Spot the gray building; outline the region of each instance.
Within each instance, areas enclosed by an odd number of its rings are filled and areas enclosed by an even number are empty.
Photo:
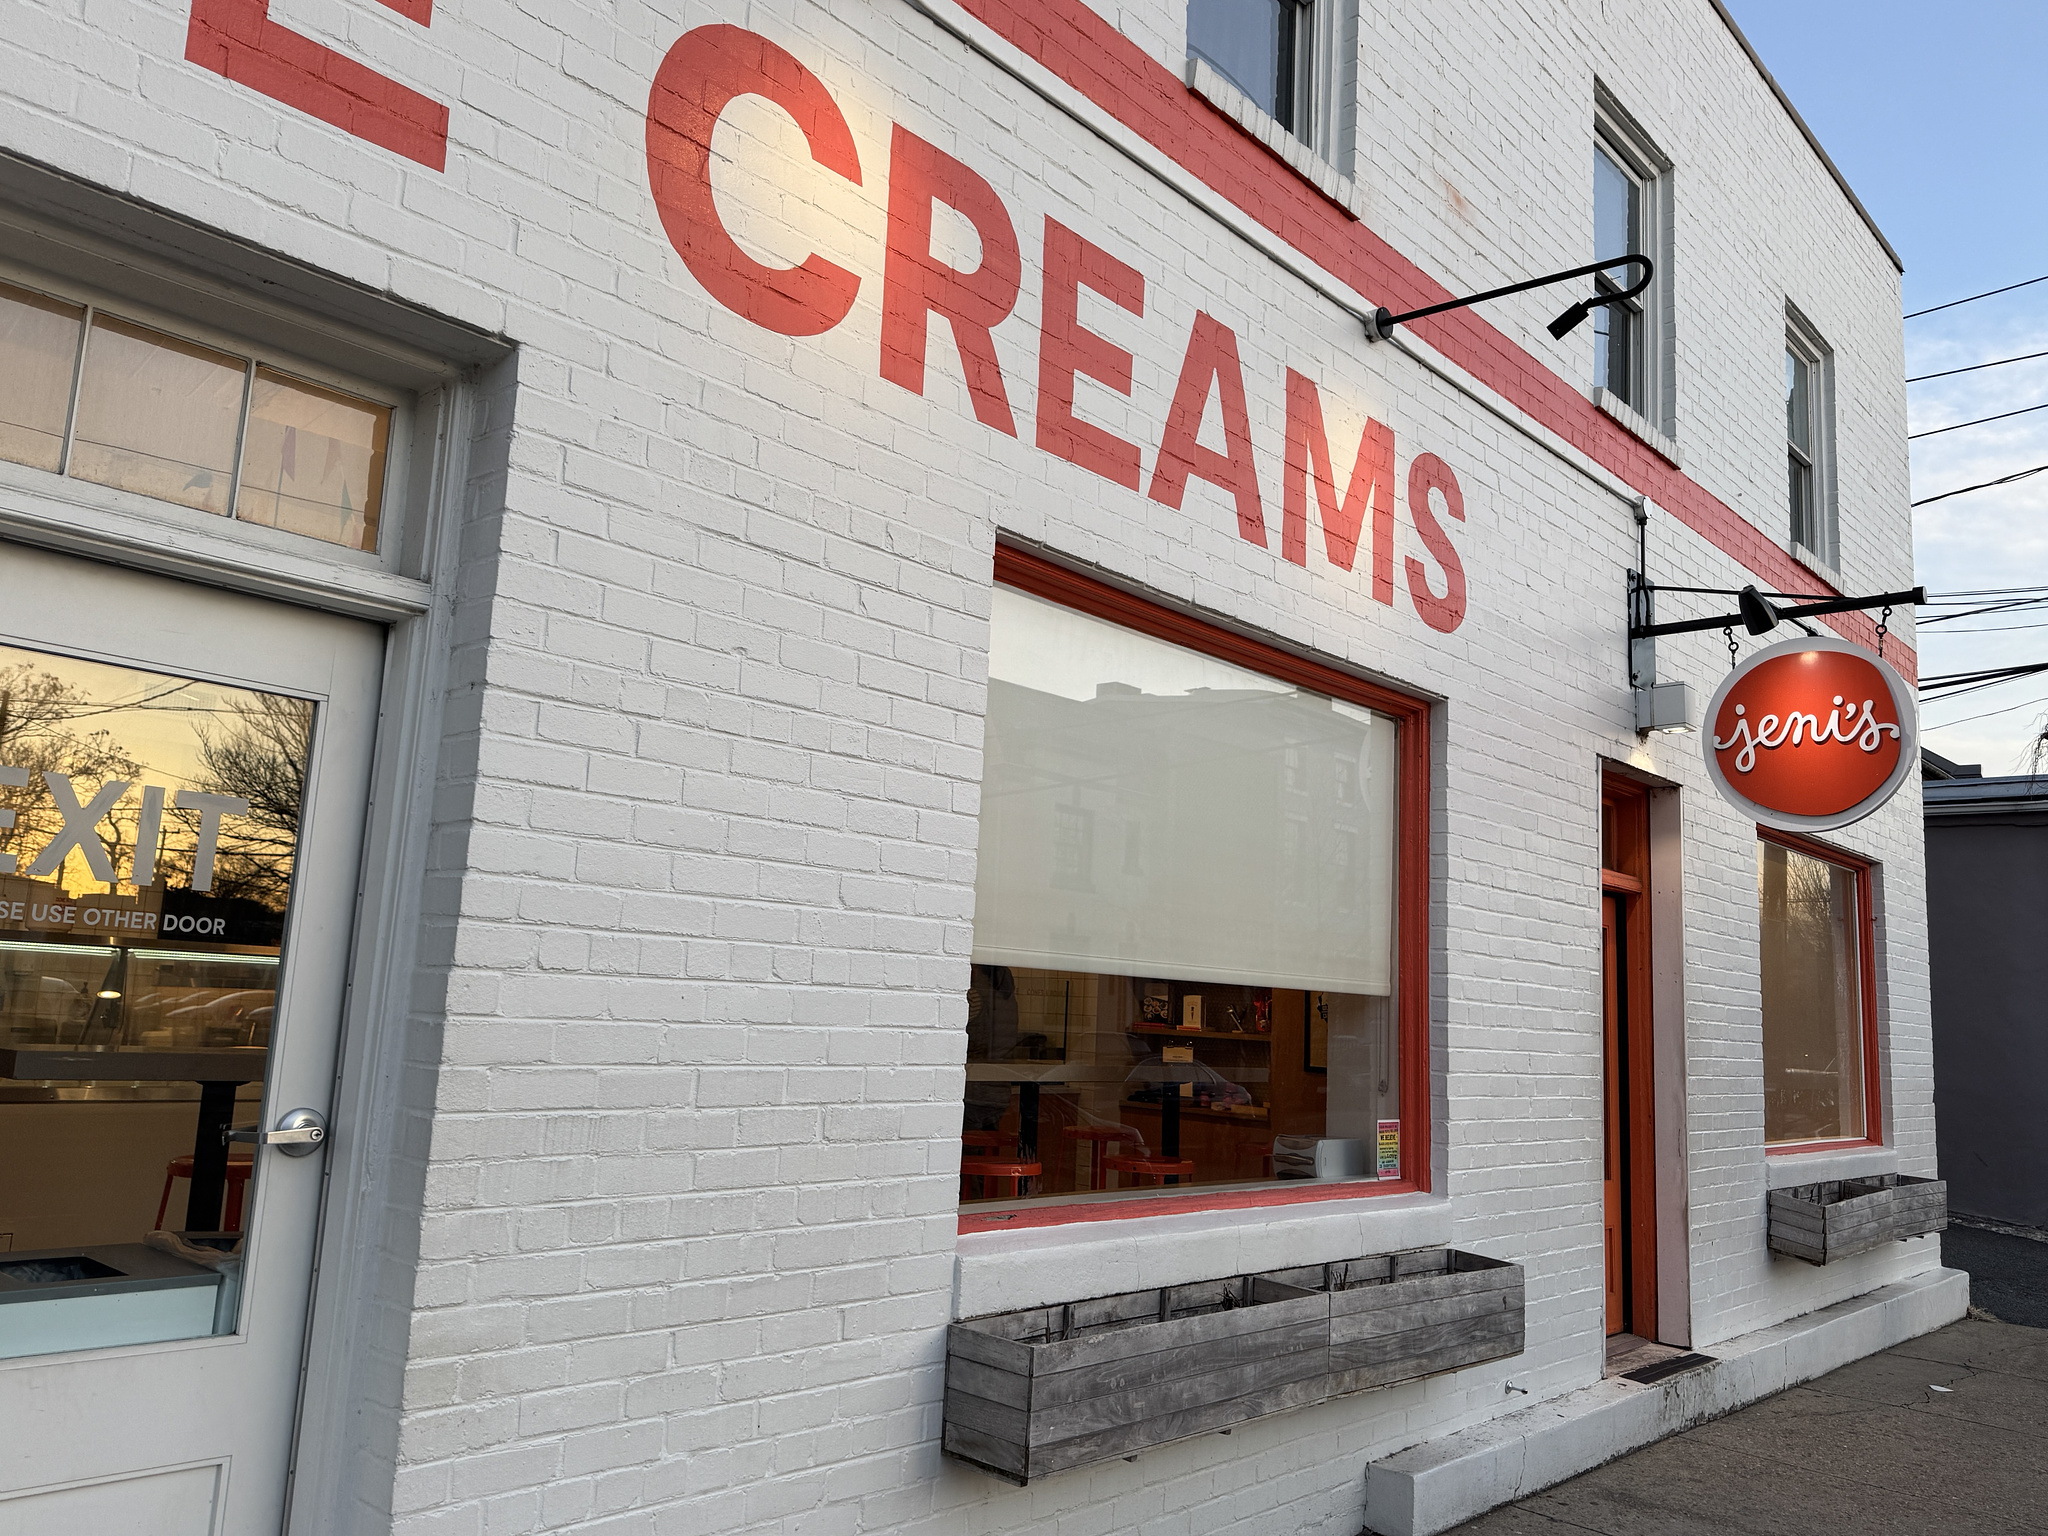
[[[1953,1211],[2039,1227],[2048,1226],[2048,1028],[2043,1001],[2048,975],[2048,948],[2040,942],[2048,901],[2048,776],[1983,777],[1981,769],[1923,753],[1938,1152]]]

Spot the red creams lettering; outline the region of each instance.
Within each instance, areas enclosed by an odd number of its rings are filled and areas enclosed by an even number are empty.
[[[1015,307],[1021,280],[1021,256],[1016,233],[1000,197],[981,176],[898,124],[893,128],[888,193],[888,245],[884,269],[880,376],[919,395],[923,392],[929,314],[937,313],[951,324],[977,419],[1013,437],[1017,434],[991,332]],[[969,219],[983,247],[981,261],[973,272],[962,272],[939,261],[931,252],[934,204],[941,201]]]
[[[859,290],[858,276],[814,253],[795,268],[771,268],[755,261],[737,246],[716,213],[710,176],[710,147],[718,119],[734,98],[760,94],[788,112],[802,130],[815,163],[859,186],[862,176],[850,127],[823,83],[789,53],[755,33],[727,25],[710,25],[688,32],[671,48],[656,74],[648,105],[647,164],[654,202],[669,239],[695,277],[719,303],[767,329],[791,336],[822,335],[847,315]]]
[[[1141,274],[1048,216],[1045,226],[1041,342],[1037,398],[1036,444],[1040,448],[1134,491],[1141,487],[1141,448],[1073,415],[1076,374],[1084,375],[1128,397],[1133,383],[1133,355],[1080,325],[1078,317],[1079,289],[1084,286],[1137,317],[1144,314],[1144,278]]]
[[[1239,531],[1242,538],[1263,548],[1267,546],[1252,449],[1244,383],[1234,333],[1206,313],[1197,312],[1147,496],[1178,511],[1190,477],[1204,480],[1228,492],[1235,501]],[[1212,387],[1220,395],[1226,450],[1223,454],[1204,447],[1197,440]]]
[[[1462,522],[1465,516],[1462,492],[1450,468],[1433,453],[1423,453],[1412,462],[1409,474],[1408,495],[1409,510],[1425,547],[1445,572],[1446,590],[1442,598],[1432,594],[1423,562],[1409,556],[1405,561],[1407,583],[1416,612],[1429,627],[1446,635],[1457,629],[1466,612],[1466,583],[1462,562],[1429,502],[1432,489],[1442,494],[1449,517]]]
[[[1372,510],[1372,596],[1388,606],[1394,602],[1394,434],[1389,426],[1368,418],[1342,502],[1338,501],[1333,464],[1317,388],[1312,381],[1289,368],[1286,375],[1286,431],[1283,494],[1282,554],[1298,566],[1307,564],[1307,489],[1312,476],[1329,561],[1343,570],[1352,571],[1368,502]]]

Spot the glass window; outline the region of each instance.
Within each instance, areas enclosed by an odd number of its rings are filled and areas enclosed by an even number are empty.
[[[373,553],[378,547],[392,408],[291,377],[246,359],[89,309],[0,283],[0,458],[169,502]]]
[[[0,285],[0,458],[51,472],[60,469],[84,313],[84,309],[5,285]]]
[[[1205,60],[1266,113],[1303,140],[1311,138],[1310,70],[1313,53],[1312,4],[1307,0],[1190,0],[1188,11],[1188,52]]]
[[[1399,1117],[1392,952],[1397,729],[1393,719],[1001,586],[994,599],[969,1027],[962,1198],[1000,1199],[1372,1171],[1378,1122]]]
[[[0,882],[0,1167],[0,1235],[0,1358],[235,1331],[244,1235],[259,1167],[223,1133],[260,1118],[314,708],[300,700],[0,645]]]
[[[1864,1098],[1866,1033],[1864,880],[1861,871],[1767,839],[1758,844],[1766,1141],[1772,1143],[1863,1138],[1867,1134]]]
[[[258,367],[252,390],[237,504],[237,517],[357,549],[375,549],[390,414],[389,410]]]
[[[1806,348],[1789,338],[1785,354],[1785,403],[1788,449],[1788,489],[1791,541],[1816,554],[1826,557],[1828,540],[1821,513],[1818,467],[1820,436],[1817,408],[1819,403],[1816,361]]]
[[[1605,145],[1596,142],[1594,164],[1595,261],[1642,253],[1643,185],[1615,153]],[[1639,299],[1595,309],[1595,383],[1639,411],[1643,410],[1642,368],[1643,316]],[[1601,292],[1614,293],[1629,286],[1634,274],[1627,268],[1618,268],[1612,273],[1598,273],[1596,283]]]
[[[75,477],[217,514],[229,511],[247,365],[242,359],[96,313],[88,337],[70,471]]]

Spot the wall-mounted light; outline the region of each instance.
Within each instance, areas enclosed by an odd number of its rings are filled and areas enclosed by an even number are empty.
[[[1369,341],[1390,340],[1394,327],[1402,323],[1623,266],[1639,266],[1642,275],[1630,286],[1574,303],[1549,324],[1548,329],[1553,338],[1562,339],[1585,320],[1594,308],[1622,303],[1637,296],[1651,283],[1655,268],[1648,257],[1633,254],[1610,259],[1399,314],[1382,307],[1363,319]]]
[[[1670,681],[1633,689],[1637,729],[1640,734],[1694,731],[1696,710],[1690,684],[1683,681]]]

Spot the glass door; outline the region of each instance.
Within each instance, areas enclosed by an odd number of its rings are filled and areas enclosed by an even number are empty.
[[[376,627],[0,545],[7,600],[0,608],[0,1168],[0,1529],[141,1529],[171,1533],[276,1532],[281,1517],[318,1212],[382,648]]]

